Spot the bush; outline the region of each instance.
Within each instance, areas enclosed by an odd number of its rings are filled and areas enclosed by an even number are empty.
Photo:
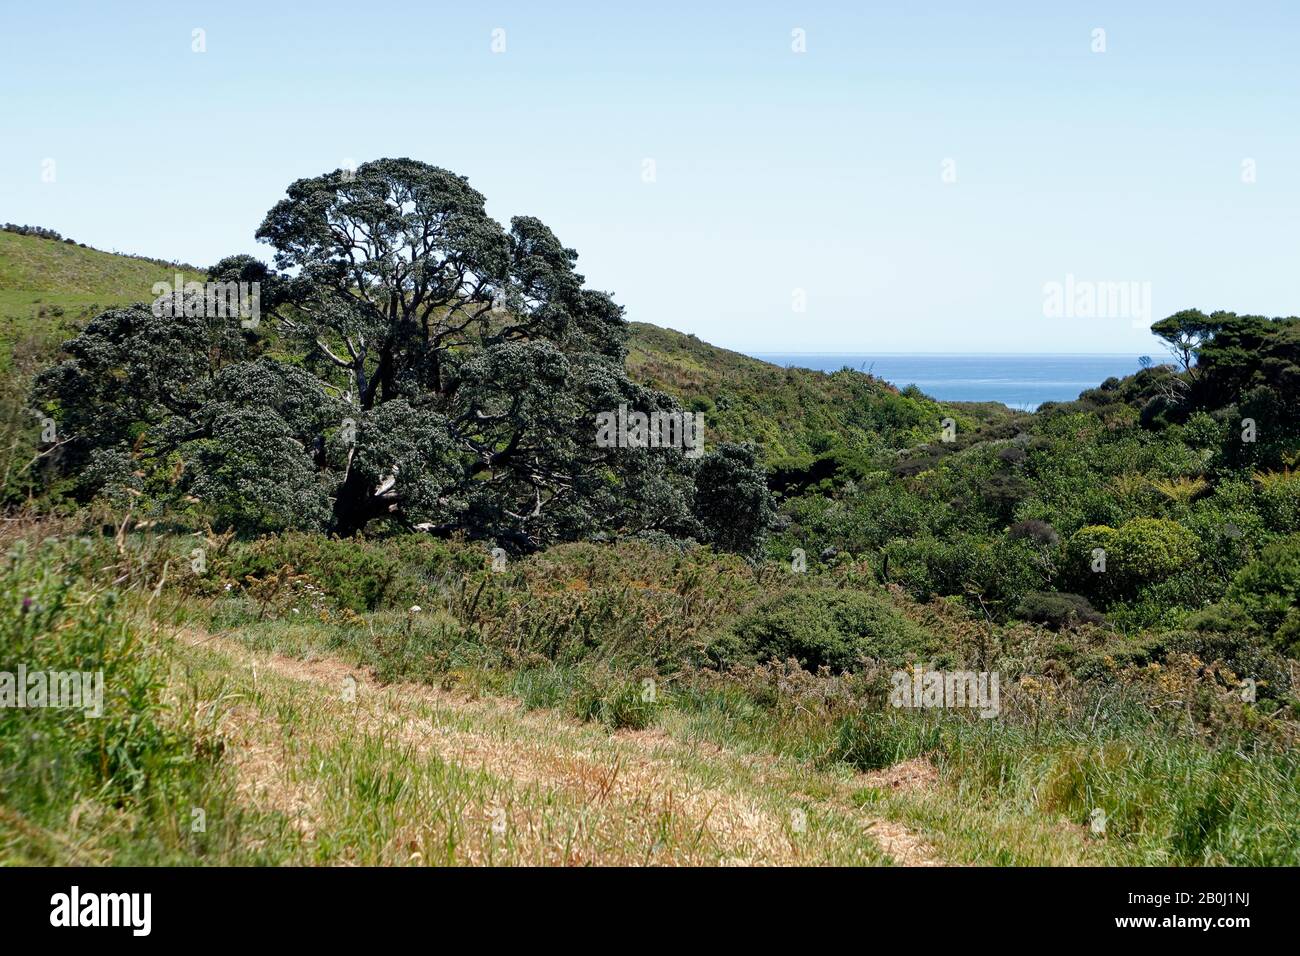
[[[359,537],[346,540],[314,533],[288,533],[260,539],[233,549],[229,562],[222,570],[239,583],[272,577],[286,567],[320,586],[337,606],[359,612],[387,608],[402,608],[428,601],[428,593],[440,574],[452,568],[464,571],[486,567],[486,552],[471,548],[458,548],[421,534],[376,541]]]
[[[724,443],[700,460],[696,476],[694,515],[704,529],[705,540],[719,549],[745,555],[757,555],[761,550],[774,516],[772,498],[754,446]]]
[[[1027,540],[969,534],[957,534],[945,537],[925,537],[892,541],[885,550],[887,580],[901,583],[919,600],[925,601],[935,595],[962,596],[974,594],[1005,609],[1013,608],[1027,592],[1043,588],[1046,583],[1048,569],[1036,547]]]
[[[1269,526],[1274,532],[1286,534],[1300,532],[1300,472],[1282,476],[1270,475],[1263,481],[1259,496],[1264,516]]]
[[[1040,547],[1054,548],[1059,544],[1060,538],[1056,531],[1048,522],[1037,519],[1028,519],[1016,523],[1008,529],[1008,537],[1014,540],[1026,539]]]
[[[1111,599],[1132,597],[1144,586],[1161,581],[1197,560],[1200,544],[1194,534],[1177,522],[1165,519],[1135,518],[1116,529],[1105,525],[1084,526],[1071,537],[1069,549],[1069,569],[1076,584],[1095,595]],[[1094,570],[1094,555],[1098,548],[1105,552],[1104,571]]]
[[[934,635],[898,614],[881,594],[863,591],[818,588],[772,596],[736,623],[728,634],[713,646],[712,653],[723,663],[759,663],[795,659],[806,669],[813,670],[825,666],[837,671],[853,668],[862,658],[877,659],[896,666],[928,658],[939,649]]]
[[[1284,620],[1274,636],[1274,643],[1281,652],[1291,657],[1300,656],[1300,607],[1292,610]]]
[[[1173,655],[1190,653],[1206,665],[1221,661],[1239,677],[1256,679],[1259,697],[1282,701],[1290,691],[1291,683],[1287,663],[1258,639],[1247,635],[1205,631],[1169,631],[1115,641],[1086,656],[1076,668],[1076,675],[1084,679],[1103,678],[1126,666],[1144,666],[1152,663],[1167,664]]]
[[[1016,616],[1034,622],[1046,625],[1054,630],[1085,624],[1103,624],[1105,619],[1103,615],[1096,611],[1086,597],[1073,593],[1035,591],[1026,595],[1016,610]]]
[[[1273,542],[1265,547],[1257,558],[1238,573],[1228,591],[1227,599],[1239,605],[1268,632],[1287,642],[1287,646],[1279,648],[1293,655],[1300,651],[1300,647],[1291,641],[1291,626],[1282,634],[1282,625],[1300,604],[1300,533]]]
[[[1194,561],[1197,556],[1197,540],[1193,534],[1175,521],[1151,518],[1137,518],[1120,526],[1115,542],[1122,571],[1134,580],[1149,581],[1162,579]]]

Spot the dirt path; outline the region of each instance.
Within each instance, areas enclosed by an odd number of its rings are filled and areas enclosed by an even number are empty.
[[[326,769],[331,749],[346,743],[351,755],[379,740],[392,756],[382,773],[414,779],[431,760],[461,774],[441,787],[464,789],[468,826],[455,825],[456,859],[471,862],[497,861],[509,817],[509,858],[532,863],[726,863],[766,865],[887,862],[910,866],[942,865],[932,848],[901,823],[871,817],[848,800],[862,786],[891,786],[868,775],[818,780],[819,799],[789,791],[775,762],[703,744],[689,744],[656,731],[614,733],[544,710],[525,712],[513,699],[465,697],[418,683],[380,685],[369,674],[332,657],[304,660],[253,651],[232,637],[185,631],[177,635],[180,646],[224,662],[246,687],[232,687],[218,726],[238,775],[240,800],[291,817],[306,846],[317,847],[358,809],[344,802]],[[397,813],[381,825],[382,858],[395,858],[394,839],[416,861],[427,858],[430,835]]]

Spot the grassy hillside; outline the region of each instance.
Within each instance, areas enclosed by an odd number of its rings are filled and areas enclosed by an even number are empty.
[[[0,231],[0,367],[8,367],[16,344],[23,343],[36,348],[51,345],[65,337],[73,325],[108,307],[152,300],[151,287],[157,281],[173,282],[177,267],[142,258],[105,252],[62,241]],[[201,278],[191,267],[179,267],[186,280]]]
[[[950,414],[966,427],[986,427],[1023,418],[1004,406],[988,403],[938,403],[912,388],[902,393],[892,384],[852,369],[831,373],[795,368],[784,368],[703,342],[695,336],[643,323],[633,323],[627,367],[635,379],[673,395],[689,407],[705,411],[711,439],[758,443],[769,466],[789,465],[838,449],[865,454],[883,448],[903,448],[935,440],[940,419]]]

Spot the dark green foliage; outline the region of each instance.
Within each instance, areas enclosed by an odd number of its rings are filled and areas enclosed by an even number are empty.
[[[1274,634],[1281,650],[1292,655],[1300,654],[1300,645],[1294,644],[1296,608],[1300,608],[1300,535],[1293,535],[1274,542],[1264,548],[1259,557],[1237,575],[1227,593],[1227,600],[1242,607],[1250,619],[1258,623],[1266,633]]]
[[[761,549],[774,514],[764,472],[758,463],[753,446],[723,444],[702,459],[696,472],[696,485],[693,509],[696,519],[704,527],[703,540],[721,550],[753,555]]]
[[[834,671],[855,668],[863,659],[874,659],[897,665],[927,658],[938,650],[934,636],[895,611],[882,594],[865,591],[817,588],[784,593],[766,601],[740,619],[709,653],[724,664],[749,660],[757,662],[794,659],[811,671],[826,665]]]
[[[240,408],[212,415],[210,437],[186,443],[183,453],[192,465],[193,478],[188,484],[189,494],[204,502],[216,525],[248,532],[319,528],[327,521],[329,513],[328,487],[319,480],[311,462],[282,419],[267,409]]]
[[[1276,465],[1300,444],[1300,317],[1277,319],[1220,311],[1207,315],[1191,309],[1153,325],[1153,330],[1170,340],[1182,360],[1194,355],[1196,362],[1188,371],[1186,387],[1172,401],[1174,415],[1183,417],[1197,410],[1221,413],[1228,431],[1222,451],[1225,460],[1235,465]],[[1247,423],[1253,423],[1253,434],[1248,434]]]
[[[298,528],[354,535],[374,523],[489,539],[516,553],[583,537],[653,534],[678,539],[698,538],[752,555],[761,545],[772,511],[754,453],[724,445],[697,463],[680,448],[607,448],[596,442],[596,415],[625,406],[636,412],[679,411],[668,395],[630,382],[623,366],[628,331],[620,309],[607,294],[588,289],[574,267],[577,256],[534,217],[515,217],[507,231],[485,214],[484,199],[462,176],[404,158],[297,181],[267,216],[257,235],[275,248],[278,273],[247,255],[225,258],[209,271],[209,284],[257,284],[263,320],[211,314],[202,295],[105,312],[65,347],[69,358],[39,376],[36,395],[57,418],[70,474],[88,473],[77,493],[122,502],[134,489],[142,507],[249,533]]]
[[[1017,617],[1030,621],[1043,624],[1055,630],[1085,624],[1104,624],[1104,616],[1095,610],[1087,599],[1081,595],[1059,592],[1034,591],[1025,595],[1015,612]]]
[[[975,604],[980,600],[1007,612],[1017,605],[1024,594],[1042,588],[1047,581],[1049,568],[1036,546],[1026,540],[956,532],[942,536],[895,540],[885,548],[883,558],[888,580],[902,585],[921,601],[937,595],[968,595]]]

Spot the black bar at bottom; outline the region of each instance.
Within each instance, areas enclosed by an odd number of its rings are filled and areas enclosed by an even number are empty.
[[[918,942],[932,932],[943,945],[989,939],[984,933],[1049,931],[1062,940],[1133,937],[1190,939],[1230,945],[1242,935],[1291,926],[1296,871],[1288,869],[869,869],[698,870],[240,869],[158,869],[0,868],[0,909],[7,943],[34,936],[118,939],[127,942],[275,943],[373,941],[390,933],[431,933],[448,945],[457,929],[499,944],[503,937],[539,942],[583,938],[667,943],[688,927],[694,935],[728,939],[772,932],[774,925],[850,928],[866,942],[892,927]]]

